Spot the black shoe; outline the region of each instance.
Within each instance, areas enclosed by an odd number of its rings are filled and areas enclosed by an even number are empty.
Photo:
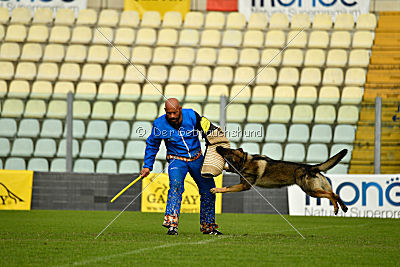
[[[178,235],[178,232],[176,227],[170,226],[172,227],[169,227],[167,234],[168,235]]]
[[[215,229],[214,230],[207,232],[203,232],[203,234],[212,235],[223,235],[223,233]]]

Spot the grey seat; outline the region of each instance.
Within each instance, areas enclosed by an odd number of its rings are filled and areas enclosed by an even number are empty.
[[[115,160],[109,159],[102,159],[98,161],[96,167],[96,173],[117,173],[117,164]]]
[[[39,136],[40,130],[39,121],[36,119],[22,119],[20,122],[17,135],[19,137],[26,137],[35,138]]]
[[[4,169],[11,170],[25,170],[26,168],[26,164],[24,159],[22,158],[11,157],[6,159]]]
[[[258,144],[256,143],[242,143],[240,147],[246,152],[250,154],[260,154],[260,148]]]
[[[130,132],[130,126],[128,122],[126,121],[112,121],[108,135],[108,138],[111,139],[128,139]]]
[[[62,140],[61,140],[58,146],[57,155],[57,157],[65,157],[66,155],[66,140],[64,139]],[[79,144],[77,140],[73,139],[72,142],[72,155],[74,158],[78,156],[79,152]]]
[[[320,163],[326,161],[328,158],[328,149],[326,145],[324,144],[310,144],[308,148],[306,161],[309,163]]]
[[[304,124],[292,124],[289,129],[288,142],[301,143],[307,143],[309,139],[310,135],[308,126]]]
[[[346,163],[350,162],[350,161],[352,154],[353,146],[349,144],[334,144],[331,148],[330,153],[330,157],[334,156],[336,154],[342,150],[343,149],[347,149],[348,151],[348,152],[345,157],[341,160],[341,163]]]
[[[81,120],[73,120],[73,128],[72,130],[73,134],[73,138],[83,138],[85,134],[85,125],[83,121]],[[64,138],[66,137],[67,125],[65,125],[64,130],[63,136]]]
[[[63,158],[56,158],[51,161],[50,170],[52,172],[66,172],[66,160]]]
[[[143,141],[129,141],[125,152],[125,158],[130,159],[143,159],[145,151],[146,145],[147,144]]]
[[[139,173],[140,171],[140,166],[139,161],[135,160],[121,160],[119,166],[119,173]]]
[[[106,121],[98,120],[90,120],[88,124],[86,133],[85,137],[87,138],[96,139],[105,139],[107,135],[108,130]]]
[[[283,155],[282,146],[281,144],[277,143],[267,143],[263,145],[262,150],[262,155],[265,155],[275,160],[281,160]]]
[[[119,159],[123,158],[124,154],[124,145],[122,141],[118,140],[107,140],[104,145],[104,147],[102,157],[105,158],[115,159]]]
[[[28,163],[28,170],[37,171],[48,172],[49,170],[49,166],[48,161],[44,158],[31,158]]]
[[[60,138],[62,134],[62,121],[57,119],[47,119],[43,121],[42,128],[40,135],[41,137],[56,138]]]
[[[329,143],[332,139],[332,130],[330,125],[322,124],[317,124],[315,125],[314,125],[312,130],[311,137],[310,141],[313,143]]]
[[[10,141],[6,138],[0,138],[0,157],[7,157],[9,155],[10,151]]]
[[[156,160],[153,166],[153,168],[152,172],[155,173],[162,173],[164,172],[164,168],[162,162],[157,160]]]
[[[145,121],[137,121],[133,124],[130,138],[132,139],[145,140],[151,134],[152,126],[151,122]]]
[[[33,153],[33,143],[31,139],[27,138],[16,138],[14,140],[11,152],[11,156],[24,157],[30,157]]]
[[[286,126],[283,124],[269,124],[267,128],[266,136],[265,141],[270,142],[277,142],[282,143],[286,140],[287,134]]]
[[[348,172],[348,165],[339,163],[340,164],[338,164],[331,169],[326,172],[329,174],[347,174]]]
[[[90,173],[94,173],[94,162],[90,159],[78,159],[74,162],[73,171],[73,172]]]
[[[353,143],[355,138],[356,128],[354,125],[337,125],[334,132],[334,142],[337,143]]]
[[[102,151],[101,142],[98,140],[87,139],[83,141],[81,146],[80,157],[85,158],[99,158],[101,155]]]
[[[265,138],[264,127],[262,124],[254,123],[249,123],[245,125],[243,133],[243,139],[242,137],[243,142],[262,142],[264,139]]]
[[[227,123],[226,126],[225,134],[228,139],[232,142],[239,142],[242,138],[243,133],[242,132],[242,128],[240,124],[238,123]]]
[[[17,132],[17,125],[15,120],[11,118],[0,118],[0,136],[5,137],[14,137]]]
[[[34,156],[37,157],[54,157],[54,156],[56,153],[56,144],[54,140],[52,139],[45,138],[43,139],[38,139],[35,146]]]
[[[284,152],[284,161],[303,162],[305,158],[305,149],[303,144],[295,143],[290,143],[286,145]]]

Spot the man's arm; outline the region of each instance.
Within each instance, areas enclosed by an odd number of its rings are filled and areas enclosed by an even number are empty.
[[[144,178],[149,175],[150,171],[154,168],[153,167],[155,160],[156,154],[158,153],[160,144],[162,140],[162,138],[161,138],[154,133],[156,133],[154,123],[151,134],[147,139],[146,142],[146,147],[144,161],[144,165],[142,170],[141,173],[142,178]]]

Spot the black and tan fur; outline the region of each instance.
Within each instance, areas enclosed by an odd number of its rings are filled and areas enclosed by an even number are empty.
[[[240,184],[234,185],[229,187],[217,188],[213,188],[209,191],[213,193],[218,193],[239,192],[251,189],[251,185],[268,188],[276,188],[296,184],[301,187],[304,192],[313,197],[324,198],[328,198],[334,206],[334,213],[338,214],[338,203],[343,211],[347,212],[348,209],[339,196],[333,192],[330,184],[326,178],[321,172],[325,172],[333,167],[348,153],[345,148],[337,154],[321,164],[313,165],[275,160],[263,155],[251,155],[245,152],[241,149],[227,149],[220,146],[215,150],[229,162],[225,170],[236,173],[235,169],[246,178],[240,177]],[[229,165],[232,164],[236,169]]]

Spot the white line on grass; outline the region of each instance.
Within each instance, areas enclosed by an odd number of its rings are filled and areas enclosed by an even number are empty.
[[[162,245],[134,250],[116,254],[112,254],[107,256],[98,257],[88,260],[79,262],[75,262],[71,265],[77,266],[75,265],[86,265],[101,261],[106,261],[110,259],[136,254],[146,251],[152,251],[156,249],[168,248],[177,246],[186,245],[184,246],[191,245],[200,245],[220,240],[229,237],[227,236],[223,236],[221,237],[220,236],[206,240],[193,242],[184,242],[169,244]]]

